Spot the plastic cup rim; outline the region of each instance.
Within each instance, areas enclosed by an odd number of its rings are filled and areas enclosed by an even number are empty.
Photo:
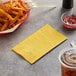
[[[65,24],[66,24],[70,26],[72,25],[76,26],[76,24],[68,24],[70,23],[67,24],[67,23],[63,21],[63,16],[68,12],[66,12],[62,14],[61,17],[61,21]]]
[[[59,54],[59,57],[58,58],[61,64],[66,67],[72,69],[76,69],[76,67],[73,67],[66,64],[61,60],[61,55],[62,57],[63,53],[71,49],[76,49],[76,48],[65,48],[67,49],[63,49]]]

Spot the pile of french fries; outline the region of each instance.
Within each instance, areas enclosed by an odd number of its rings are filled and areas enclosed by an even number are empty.
[[[27,14],[29,11],[27,4],[27,3],[24,2],[20,0],[16,1],[12,1],[14,2],[10,1],[6,4],[5,3],[1,3],[0,6],[0,31],[4,31],[12,28],[23,21],[27,16]]]

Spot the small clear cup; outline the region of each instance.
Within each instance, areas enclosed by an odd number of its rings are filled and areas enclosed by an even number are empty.
[[[76,48],[66,48],[66,49],[64,49],[59,53],[59,60],[61,64],[61,72],[62,72],[62,76],[76,76]],[[72,58],[75,58],[75,64],[73,64],[73,61],[69,61],[68,63],[66,60],[68,59],[68,60]],[[68,59],[68,58],[65,58],[67,57],[70,56],[70,58]],[[65,57],[65,56],[67,56]],[[72,63],[72,64],[71,64]]]
[[[76,16],[74,16],[73,17],[72,12],[68,11],[66,12],[64,12],[61,16],[61,20],[65,29],[70,30],[75,30],[76,28]],[[69,21],[71,22],[68,22]]]

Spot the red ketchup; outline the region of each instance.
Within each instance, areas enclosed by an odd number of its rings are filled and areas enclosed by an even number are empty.
[[[72,30],[76,29],[76,17],[72,16],[67,16],[63,18],[64,28],[66,28],[68,30]]]

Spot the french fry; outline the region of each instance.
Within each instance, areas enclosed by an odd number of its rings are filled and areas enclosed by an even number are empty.
[[[14,21],[9,24],[9,26],[13,25],[19,18],[19,15],[17,15],[14,19]]]
[[[22,6],[23,8],[28,10],[29,7],[26,5],[25,4],[22,0],[18,0],[18,1]]]
[[[0,22],[7,22],[7,20],[0,18]]]
[[[12,11],[13,14],[18,15],[18,12],[14,11]]]
[[[0,13],[6,16],[7,17],[11,20],[13,20],[13,19],[8,13],[1,9],[0,8]]]
[[[2,25],[1,31],[5,31],[3,30],[7,29],[8,23],[6,23],[6,25],[5,23],[3,27]]]
[[[18,10],[25,10],[22,8],[14,7],[11,7],[11,9],[20,11]]]
[[[0,22],[0,27],[1,29],[2,25]]]

